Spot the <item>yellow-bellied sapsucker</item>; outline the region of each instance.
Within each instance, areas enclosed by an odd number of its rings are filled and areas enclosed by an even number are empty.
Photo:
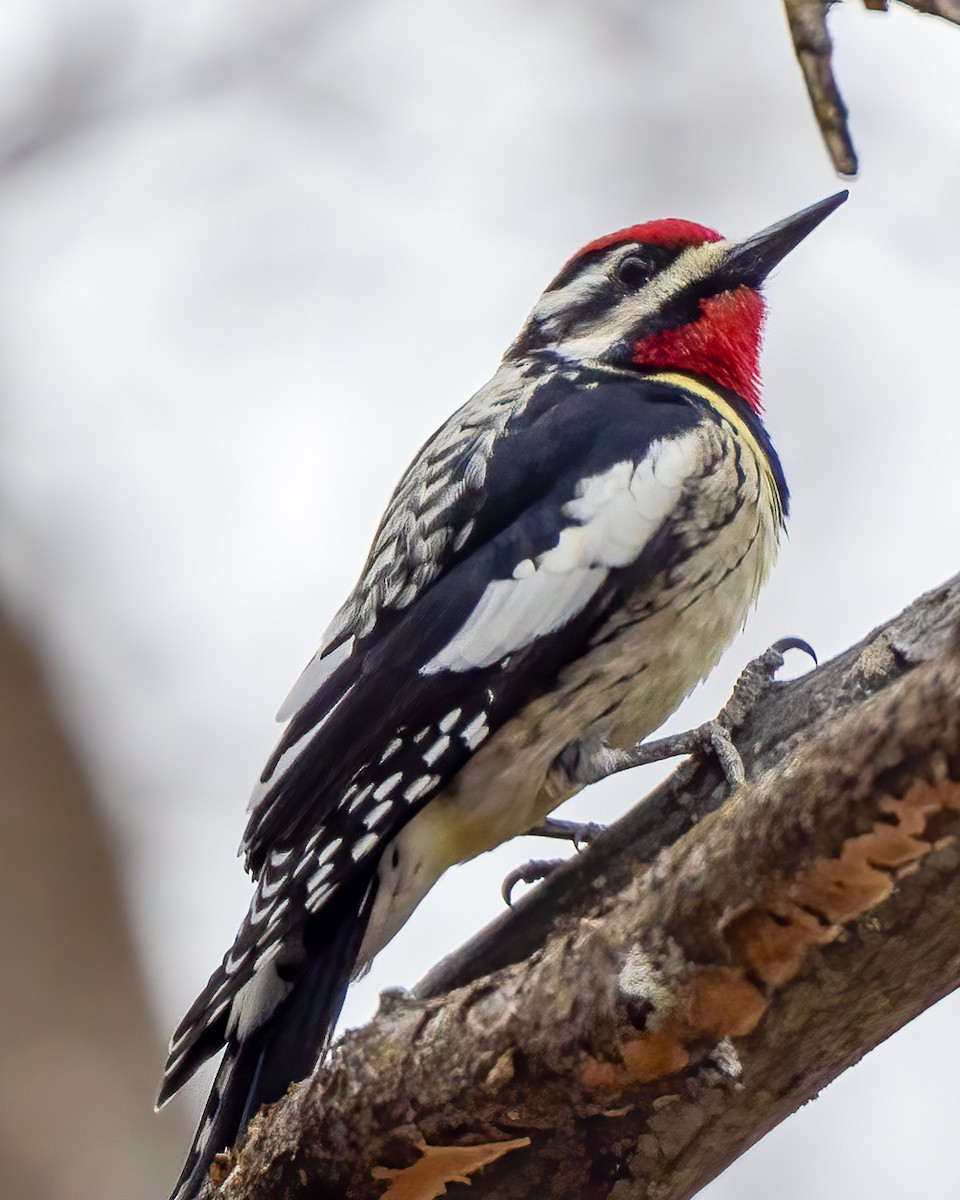
[[[184,1199],[197,1193],[214,1154],[232,1144],[256,1109],[311,1072],[329,1039],[349,982],[394,935],[445,869],[528,830],[585,784],[638,759],[635,749],[713,667],[744,620],[774,562],[788,497],[780,464],[760,420],[758,360],[765,309],[760,289],[769,271],[846,197],[842,192],[740,242],[696,224],[672,218],[635,226],[590,243],[566,264],[542,296],[491,381],[432,435],[403,476],[387,508],[360,580],[280,713],[287,726],[256,790],[242,848],[257,889],[236,941],[174,1035],[160,1101],[175,1093],[203,1061],[225,1046],[225,1054],[175,1195]]]

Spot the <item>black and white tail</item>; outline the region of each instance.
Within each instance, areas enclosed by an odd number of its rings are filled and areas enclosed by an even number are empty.
[[[309,1076],[331,1039],[356,964],[376,890],[375,863],[373,873],[349,882],[304,931],[304,955],[296,964],[269,962],[235,991],[229,1008],[217,1021],[203,1025],[204,997],[217,994],[222,972],[215,974],[177,1033],[186,1049],[172,1056],[158,1101],[162,1105],[189,1078],[200,1064],[225,1043],[225,1051],[182,1172],[170,1200],[193,1200],[200,1193],[216,1154],[233,1147],[258,1109],[281,1098],[291,1082]]]

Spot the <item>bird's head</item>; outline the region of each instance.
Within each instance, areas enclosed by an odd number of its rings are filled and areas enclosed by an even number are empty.
[[[508,353],[511,360],[545,349],[574,361],[629,369],[687,371],[738,393],[757,413],[760,409],[759,358],[765,309],[761,288],[771,269],[848,196],[843,190],[741,241],[728,240],[710,228],[682,219],[662,219],[630,227],[590,242],[564,266],[540,299],[521,334]]]

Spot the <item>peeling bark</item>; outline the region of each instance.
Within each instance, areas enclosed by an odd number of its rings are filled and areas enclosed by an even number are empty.
[[[375,1021],[348,1036],[313,1078],[255,1119],[238,1159],[221,1159],[221,1200],[372,1198],[427,1200],[444,1192],[509,1200],[683,1199],[695,1193],[762,1135],[875,1045],[960,983],[960,668],[960,576],[835,660],[795,682],[773,685],[769,698],[744,718],[737,735],[749,782],[728,800],[714,763],[688,764],[581,855],[432,973],[413,995],[386,993]]]

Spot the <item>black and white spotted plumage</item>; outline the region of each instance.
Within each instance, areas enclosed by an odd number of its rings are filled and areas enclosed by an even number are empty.
[[[349,980],[392,936],[445,867],[522,831],[580,786],[569,764],[592,747],[636,742],[651,732],[713,664],[740,623],[771,566],[787,498],[781,467],[748,399],[694,371],[638,368],[632,352],[648,328],[658,335],[666,308],[681,325],[697,322],[704,296],[731,290],[738,247],[686,222],[663,222],[672,236],[605,238],[570,263],[546,293],[495,377],[423,446],[390,502],[358,584],[281,712],[288,725],[254,795],[242,850],[258,886],[234,944],[174,1035],[160,1100],[172,1095],[207,1057],[226,1045],[224,1060],[177,1191],[178,1200],[196,1195],[214,1153],[232,1143],[254,1111],[308,1073],[328,1042]]]

